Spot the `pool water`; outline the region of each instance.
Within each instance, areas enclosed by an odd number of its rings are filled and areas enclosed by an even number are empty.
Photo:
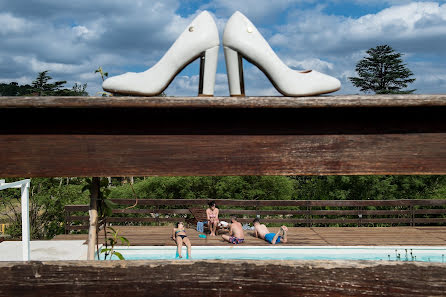
[[[197,260],[205,259],[222,260],[238,259],[239,260],[366,260],[399,261],[417,261],[446,263],[446,246],[442,247],[421,246],[328,246],[264,246],[260,247],[246,246],[221,246],[217,247],[201,246],[192,246],[192,259]],[[176,247],[172,246],[132,246],[128,247],[116,247],[115,251],[120,252],[126,260],[172,260],[177,259],[176,254]],[[182,250],[183,259],[186,259],[187,252],[184,246]],[[102,260],[104,255],[101,254]]]

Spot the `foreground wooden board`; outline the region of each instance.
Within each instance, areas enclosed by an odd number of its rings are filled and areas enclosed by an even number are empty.
[[[446,174],[446,133],[431,134],[387,135],[316,135],[258,136],[242,135],[238,136],[192,135],[29,135],[0,135],[2,154],[0,176],[139,176],[238,175],[318,175],[343,174]]]
[[[43,97],[2,97],[0,101],[0,108],[80,108],[84,107],[91,108],[120,108],[127,107],[148,108],[159,107],[163,108],[167,107],[174,108],[195,108],[199,107],[216,108],[316,108],[339,107],[386,107],[433,106],[446,106],[446,94],[439,94],[431,95],[421,94],[385,95],[346,95],[324,96],[300,97],[266,97],[262,96],[244,97],[133,97],[129,96],[121,97],[117,96],[111,97],[55,97],[51,96]]]
[[[137,261],[89,262],[85,261],[71,262],[6,262],[0,263],[0,296],[96,296],[130,296],[134,297],[141,296],[444,296],[446,292],[446,264],[422,263],[407,263],[354,261],[185,261]]]
[[[76,97],[8,97],[0,99],[0,177],[98,176],[261,175],[321,175],[344,174],[446,174],[446,95],[385,95],[379,96],[336,96],[299,98],[277,97],[217,98],[139,97],[88,98]]]

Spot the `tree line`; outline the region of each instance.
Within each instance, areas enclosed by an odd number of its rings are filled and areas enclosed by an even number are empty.
[[[0,96],[87,96],[89,95],[86,90],[87,86],[87,83],[81,84],[75,83],[71,89],[65,88],[64,85],[68,82],[64,81],[59,81],[51,82],[52,78],[48,73],[50,71],[46,70],[47,71],[39,72],[35,80],[30,84],[20,85],[16,82],[6,83],[0,83]]]

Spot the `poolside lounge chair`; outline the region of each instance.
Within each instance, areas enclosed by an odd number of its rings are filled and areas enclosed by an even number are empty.
[[[203,222],[205,227],[208,228],[207,219],[206,210],[202,208],[189,208],[190,213],[192,214],[192,218],[191,218],[186,222],[189,224],[195,226],[199,222]]]

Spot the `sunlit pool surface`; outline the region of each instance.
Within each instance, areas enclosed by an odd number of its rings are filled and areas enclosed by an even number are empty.
[[[389,261],[412,261],[435,262],[445,263],[446,250],[446,246],[438,247],[422,246],[331,246],[274,246],[264,246],[260,247],[246,246],[192,246],[192,259],[197,260],[207,259],[218,260],[324,260],[366,260]],[[134,246],[129,247],[118,247],[114,249],[123,255],[126,260],[171,260],[178,259],[176,256],[176,247],[172,246]],[[183,259],[186,259],[187,252],[184,246],[182,250]]]

